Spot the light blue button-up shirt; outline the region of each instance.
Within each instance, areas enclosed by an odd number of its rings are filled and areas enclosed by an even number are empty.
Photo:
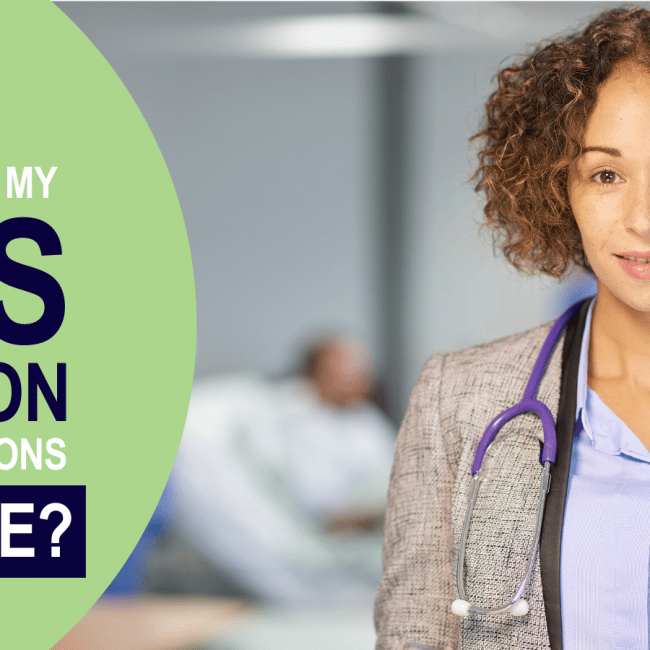
[[[560,575],[563,646],[564,650],[633,650],[649,648],[650,592],[650,453],[636,435],[612,411],[587,384],[588,346],[594,300],[592,300],[587,317],[581,351],[578,376],[576,422],[562,535]]]

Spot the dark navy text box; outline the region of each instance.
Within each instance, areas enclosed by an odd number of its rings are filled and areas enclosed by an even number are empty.
[[[57,577],[86,578],[86,486],[0,486],[0,577],[31,578]],[[60,536],[59,543],[53,545],[53,534],[63,520],[63,515],[57,510],[52,511],[47,519],[42,519],[41,514],[48,505],[57,503],[67,507],[71,516],[70,524]],[[12,549],[33,549],[33,557],[14,557],[10,555],[17,553]],[[34,512],[10,512],[15,507],[8,504],[28,504],[17,508],[28,508],[32,503]],[[12,527],[17,526],[31,526],[31,533],[25,529]]]

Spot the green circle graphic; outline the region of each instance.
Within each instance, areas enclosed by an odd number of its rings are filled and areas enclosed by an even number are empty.
[[[2,191],[2,221],[25,216],[48,223],[60,237],[62,254],[43,256],[36,242],[26,237],[11,241],[5,249],[11,259],[51,275],[65,295],[65,317],[54,337],[36,345],[16,345],[0,340],[1,361],[15,369],[23,385],[23,398],[14,417],[3,423],[0,437],[16,441],[59,438],[64,441],[65,467],[58,469],[14,466],[0,471],[1,485],[86,485],[86,578],[7,578],[2,581],[3,647],[45,650],[63,636],[90,608],[122,566],[150,518],[171,469],[187,413],[195,353],[195,297],[189,245],[178,201],[161,153],[140,111],[115,73],[87,38],[50,0],[16,0],[2,3],[3,98],[0,173],[14,167],[19,181],[28,167],[32,175],[31,199],[27,179],[20,199],[14,183],[11,199]],[[57,363],[66,363],[66,421],[57,421],[42,400],[36,421],[28,421],[27,364],[37,362],[55,392]],[[31,324],[44,313],[44,302],[36,295],[0,282],[0,299],[11,321]],[[5,409],[11,398],[10,381],[0,375],[0,409]],[[0,464],[9,465],[11,453],[6,444],[0,446]],[[48,185],[47,198],[37,168],[45,175],[56,167]],[[65,533],[61,539],[61,552],[65,553]]]

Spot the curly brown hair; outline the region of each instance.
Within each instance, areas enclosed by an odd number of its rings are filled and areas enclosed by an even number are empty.
[[[616,65],[624,61],[634,61],[650,69],[650,11],[634,6],[627,5],[600,13],[581,31],[557,39],[542,41],[533,52],[521,62],[499,70],[497,74],[498,87],[487,100],[484,127],[469,140],[480,139],[479,166],[470,179],[477,182],[475,189],[486,194],[484,227],[492,227],[494,243],[514,267],[527,273],[541,272],[558,278],[565,274],[572,262],[593,274],[586,257],[578,228],[570,206],[567,187],[570,168],[581,153],[585,127],[596,101],[598,88],[608,77]]]

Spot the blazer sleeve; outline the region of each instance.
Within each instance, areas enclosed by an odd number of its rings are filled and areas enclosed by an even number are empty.
[[[442,353],[433,356],[428,360],[412,392],[398,436],[390,483],[384,535],[383,560],[384,574],[375,603],[376,650],[402,650],[407,646],[436,650],[456,650],[459,641],[460,621],[450,610],[451,602],[457,598],[452,555],[451,502],[457,464],[452,450],[460,448],[458,431],[443,431],[440,414],[442,374],[446,355]]]

